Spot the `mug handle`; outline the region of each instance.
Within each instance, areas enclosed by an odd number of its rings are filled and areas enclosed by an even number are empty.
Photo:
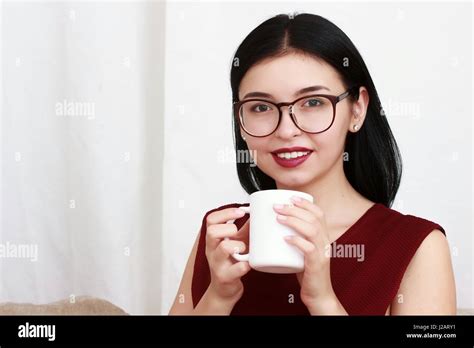
[[[233,253],[232,256],[235,260],[240,261],[249,261],[249,253],[245,254],[240,254],[237,252],[235,253]],[[246,213],[250,214],[250,207],[244,206],[238,207]]]

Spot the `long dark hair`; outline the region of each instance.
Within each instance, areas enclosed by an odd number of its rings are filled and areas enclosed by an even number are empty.
[[[239,46],[234,56],[231,72],[231,83],[233,102],[237,101],[240,82],[250,67],[266,58],[279,56],[293,51],[311,55],[323,60],[334,68],[339,74],[346,88],[353,86],[365,86],[370,97],[367,113],[363,126],[357,133],[348,132],[345,144],[345,151],[350,159],[343,164],[346,177],[355,190],[372,201],[391,207],[399,187],[402,169],[401,156],[397,145],[385,116],[374,84],[360,53],[345,33],[334,24],[321,16],[310,14],[296,14],[292,16],[281,14],[267,20],[254,29]],[[237,170],[240,183],[246,192],[250,194],[258,190],[276,189],[276,182],[253,164],[237,160]],[[237,155],[249,150],[242,138],[237,119],[233,117],[234,142]]]

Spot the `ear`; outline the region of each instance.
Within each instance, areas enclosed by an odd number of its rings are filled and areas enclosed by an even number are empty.
[[[369,94],[367,90],[363,85],[359,89],[359,95],[358,100],[354,101],[352,107],[352,112],[351,121],[349,125],[349,131],[354,133],[361,129],[363,125],[367,112],[369,101]]]

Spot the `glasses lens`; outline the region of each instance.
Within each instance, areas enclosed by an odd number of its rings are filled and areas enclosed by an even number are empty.
[[[249,133],[256,136],[264,136],[273,132],[277,127],[279,119],[279,112],[276,106],[267,102],[259,100],[255,100],[251,101],[248,101],[242,104],[239,111],[239,116],[245,130]]]
[[[293,110],[294,115],[299,127],[305,131],[315,133],[324,131],[330,127],[333,121],[333,107],[332,103],[328,98],[319,96],[312,96],[300,100],[294,105]]]

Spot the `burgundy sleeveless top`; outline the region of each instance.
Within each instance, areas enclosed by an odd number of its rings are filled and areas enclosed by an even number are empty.
[[[332,250],[337,252],[337,247],[347,244],[364,245],[363,257],[332,257],[330,261],[330,270],[333,289],[339,300],[349,315],[385,315],[387,309],[396,295],[407,267],[419,246],[427,235],[435,229],[445,232],[441,226],[433,222],[410,215],[404,215],[377,202],[342,235],[335,241]],[[244,293],[232,310],[231,315],[310,315],[300,298],[300,286],[295,274],[275,274],[260,272],[252,269],[241,278],[244,286]],[[212,210],[206,213],[203,219],[192,280],[192,296],[194,308],[197,305],[210,284],[210,271],[205,252],[206,219],[208,214],[214,211],[231,207],[248,206],[247,204],[232,203]],[[249,217],[247,213],[244,217],[234,221],[239,229]]]

